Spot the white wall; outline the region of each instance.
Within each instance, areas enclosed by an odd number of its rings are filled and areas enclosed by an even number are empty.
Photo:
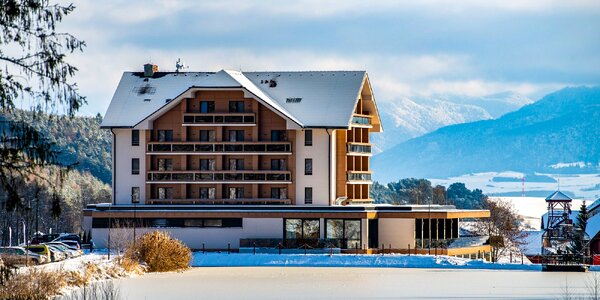
[[[139,146],[131,146],[131,129],[113,129],[115,136],[113,141],[116,153],[113,153],[113,169],[116,173],[113,173],[113,199],[116,204],[131,204],[131,188],[135,186],[140,187],[140,203],[143,204],[146,198],[145,191],[145,178],[146,174],[145,151],[146,147],[145,134],[145,130],[140,130],[140,142]],[[132,158],[140,158],[140,171],[139,175],[131,175],[131,162]]]
[[[379,244],[385,244],[386,249],[391,244],[392,249],[407,249],[409,244],[412,249],[415,245],[415,219],[402,219],[384,218],[380,218],[378,222],[378,236]]]
[[[179,239],[192,249],[202,249],[203,242],[206,249],[227,249],[229,243],[232,249],[239,249],[239,240],[243,238],[274,238],[279,239],[283,238],[283,219],[279,218],[243,218],[243,228],[139,228],[135,230],[138,237],[147,232],[158,230],[169,232],[173,238]],[[108,228],[93,228],[92,238],[97,248],[107,248]],[[132,229],[111,229],[111,233],[112,245],[118,238],[132,239]]]
[[[331,159],[331,170],[330,179],[331,177],[330,183],[329,183],[331,187],[330,194],[330,205],[336,198],[336,181],[337,169],[337,165],[336,158],[337,160],[336,152],[337,146],[336,139],[338,132],[338,130],[331,130],[331,136],[330,140],[331,144],[331,151],[329,155],[330,155]]]
[[[296,143],[295,147],[296,161],[296,205],[305,205],[304,202],[305,187],[313,187],[313,205],[330,205],[329,186],[329,135],[325,129],[312,129],[313,142],[312,146],[305,146],[304,130],[300,130],[296,131]],[[313,162],[313,175],[304,175],[304,166],[306,158],[312,158]]]

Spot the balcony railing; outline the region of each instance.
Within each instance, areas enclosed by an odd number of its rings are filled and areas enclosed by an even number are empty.
[[[223,199],[212,199],[208,198],[202,199],[191,199],[150,199],[146,200],[145,204],[166,205],[287,205],[291,204],[291,199],[266,198],[245,198],[231,199],[227,198]]]
[[[361,143],[348,143],[347,146],[347,152],[349,155],[366,156],[370,156],[372,153],[372,146],[371,144]]]
[[[179,182],[192,183],[291,183],[291,171],[255,170],[231,170],[209,171],[203,171],[190,170],[186,171],[147,171],[147,183],[159,182],[162,183],[175,183]]]
[[[221,153],[228,154],[276,154],[291,155],[291,142],[149,142],[147,146],[147,154],[162,154],[166,153],[177,154],[217,154]]]
[[[368,115],[362,115],[354,114],[352,118],[351,123],[354,125],[369,127],[371,127],[371,122],[372,116]]]
[[[183,126],[220,126],[227,125],[248,126],[252,126],[256,124],[255,115],[254,113],[183,113]]]
[[[349,182],[354,182],[361,183],[368,182],[372,182],[371,173],[370,171],[348,171],[347,176],[348,183]]]

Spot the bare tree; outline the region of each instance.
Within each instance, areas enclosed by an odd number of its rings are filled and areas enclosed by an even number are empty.
[[[490,210],[490,217],[486,219],[479,219],[476,224],[476,231],[480,234],[490,236],[491,252],[491,258],[493,262],[498,261],[498,258],[517,248],[524,243],[524,239],[527,235],[520,228],[521,221],[515,211],[513,206],[509,202],[501,200],[493,201],[488,199],[484,201],[484,209]]]

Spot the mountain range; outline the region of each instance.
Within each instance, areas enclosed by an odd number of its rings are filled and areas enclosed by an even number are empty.
[[[506,92],[482,97],[466,97],[439,95],[428,97],[398,98],[393,101],[384,101],[379,104],[380,115],[385,129],[383,133],[372,136],[376,153],[384,151],[404,141],[430,132],[445,126],[481,120],[493,119],[533,102],[530,98],[512,92]]]
[[[529,173],[538,172],[558,172],[575,171],[580,173],[589,172],[599,172],[600,166],[600,87],[577,87],[564,89],[547,95],[538,101],[525,106],[516,111],[505,114],[498,118],[442,127],[430,133],[402,142],[373,157],[372,164],[376,180],[386,182],[406,177],[418,177],[439,178],[479,172],[500,171],[510,170]],[[572,167],[566,168],[555,168],[562,164]],[[500,114],[501,110],[495,112]]]

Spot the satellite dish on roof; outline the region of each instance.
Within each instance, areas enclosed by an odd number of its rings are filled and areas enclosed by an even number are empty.
[[[184,61],[183,63],[179,57],[177,61],[176,62],[176,66],[175,64],[176,70],[177,73],[184,69],[188,69],[189,67],[184,64]]]

